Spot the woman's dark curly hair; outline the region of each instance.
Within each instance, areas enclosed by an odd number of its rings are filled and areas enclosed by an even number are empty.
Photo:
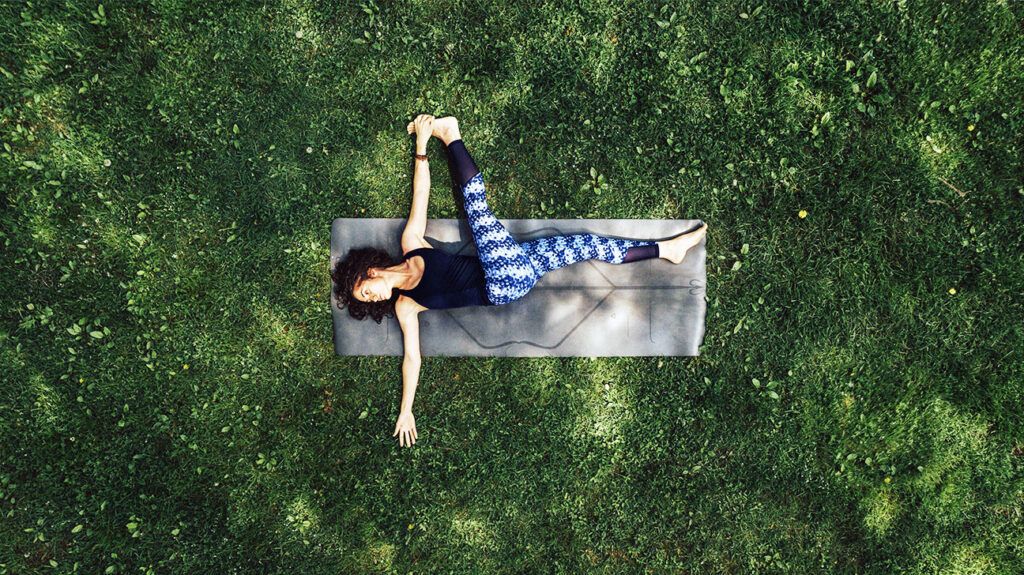
[[[385,268],[398,264],[387,251],[373,247],[351,248],[346,256],[338,262],[331,274],[334,284],[334,292],[338,300],[337,305],[339,309],[344,309],[347,305],[349,314],[355,319],[364,320],[369,314],[379,325],[385,317],[394,317],[395,313],[394,307],[399,294],[393,290],[391,299],[377,302],[364,302],[354,298],[352,292],[357,282],[367,278],[370,267]]]

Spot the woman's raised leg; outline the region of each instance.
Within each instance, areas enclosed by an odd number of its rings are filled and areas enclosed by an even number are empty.
[[[529,291],[540,277],[526,253],[489,209],[486,199],[486,192],[482,174],[476,166],[460,138],[445,140],[449,157],[449,166],[453,177],[461,187],[465,210],[484,273],[488,298],[494,305],[502,305],[519,299]]]

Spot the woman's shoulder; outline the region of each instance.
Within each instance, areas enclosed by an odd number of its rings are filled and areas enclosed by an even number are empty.
[[[413,252],[425,249],[434,249],[423,237],[411,237],[403,236],[401,244],[401,248],[403,251],[403,257]]]
[[[421,304],[411,297],[406,294],[401,294],[396,301],[395,306],[396,315],[400,318],[400,322],[409,313],[418,313],[429,309]]]
[[[403,255],[403,259],[407,259],[415,255],[419,255],[425,252],[430,252],[434,251],[434,248],[428,247],[420,247],[418,248],[412,249],[408,251]]]

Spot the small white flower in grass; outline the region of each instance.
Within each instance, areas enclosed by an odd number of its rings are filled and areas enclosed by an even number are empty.
[[[103,161],[103,165],[106,167],[110,167],[112,163],[110,159],[106,159]]]
[[[295,32],[295,37],[298,39],[302,39],[304,34],[305,33],[301,30],[299,30]]]
[[[313,148],[311,146],[307,146],[306,151],[307,154],[311,154],[313,152]]]

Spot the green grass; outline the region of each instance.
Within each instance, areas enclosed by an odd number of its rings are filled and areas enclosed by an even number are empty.
[[[634,3],[386,2],[136,2],[82,3],[0,4],[0,515],[0,573],[949,573],[1024,572],[1024,269],[1022,265],[1024,9],[1019,2],[714,2]],[[420,441],[405,450],[391,437],[401,390],[400,358],[340,358],[332,355],[327,238],[332,217],[406,217],[410,200],[410,143],[403,126],[419,112],[459,116],[468,147],[487,176],[493,209],[502,218],[698,218],[709,222],[707,334],[700,358],[424,359],[415,407]],[[457,217],[444,162],[434,161],[430,218]],[[588,186],[591,167],[609,183],[599,194]]]

